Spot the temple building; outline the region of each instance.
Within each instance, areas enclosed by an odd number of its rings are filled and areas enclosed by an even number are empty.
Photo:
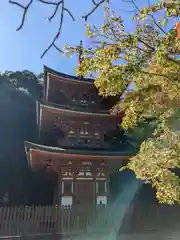
[[[128,144],[124,135],[120,127],[122,116],[111,115],[109,111],[119,98],[110,98],[104,99],[100,97],[92,79],[86,79],[68,75],[57,72],[45,66],[44,67],[44,90],[42,100],[37,102],[36,110],[37,114],[37,128],[39,139],[39,143],[25,142],[25,146],[29,164],[33,170],[37,171],[43,169],[49,172],[56,174],[57,178],[54,194],[54,203],[62,205],[67,205],[71,206],[78,205],[89,205],[108,204],[111,198],[109,180],[109,176],[118,171],[121,166],[127,162],[128,158]]]

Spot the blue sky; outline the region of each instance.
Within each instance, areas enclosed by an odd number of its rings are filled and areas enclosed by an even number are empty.
[[[70,74],[74,74],[74,69],[77,65],[77,57],[73,57],[70,59],[66,58],[54,49],[51,49],[46,56],[42,60],[40,57],[45,48],[50,44],[58,28],[58,15],[50,24],[47,20],[48,16],[50,16],[54,8],[42,4],[35,0],[34,3],[28,13],[23,29],[17,33],[16,29],[20,23],[23,11],[16,6],[8,3],[8,0],[0,0],[0,7],[1,11],[0,18],[0,28],[1,32],[0,45],[0,72],[4,72],[6,70],[14,71],[27,69],[36,73],[41,72],[44,64],[59,71]],[[72,0],[66,0],[67,8],[71,9],[77,21],[73,22],[68,15],[65,16],[64,23],[60,38],[57,45],[62,47],[66,44],[77,45],[80,40],[84,40],[86,45],[88,44],[88,40],[84,37],[84,29],[85,25],[83,20],[80,19],[81,16],[89,12],[92,8],[91,0],[80,0],[76,1]],[[127,25],[131,30],[132,22],[131,14],[122,12],[125,9],[131,10],[130,5],[124,4],[119,0],[112,0],[113,7],[119,14],[123,14]],[[98,24],[102,22],[103,16],[103,9],[99,8],[88,21],[94,23]],[[21,3],[27,4],[30,0],[18,0]],[[144,2],[146,0],[139,0]]]

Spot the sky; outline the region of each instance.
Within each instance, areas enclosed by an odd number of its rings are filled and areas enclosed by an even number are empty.
[[[51,42],[57,31],[59,19],[59,14],[51,23],[46,19],[53,13],[53,7],[38,2],[38,0],[35,0],[27,15],[23,28],[19,31],[15,31],[20,24],[23,11],[15,5],[9,4],[9,0],[0,0],[0,7],[1,11],[0,16],[0,29],[1,33],[0,44],[0,72],[9,71],[19,71],[27,69],[35,73],[39,73],[43,71],[43,64],[58,71],[68,74],[75,74],[73,69],[77,66],[78,58],[75,56],[69,59],[65,57],[56,50],[52,48],[42,60],[40,57],[43,52]],[[74,46],[79,44],[80,40],[83,40],[86,47],[90,41],[85,37],[85,24],[83,20],[81,20],[81,16],[88,13],[93,7],[91,0],[66,0],[65,2],[67,8],[71,10],[76,19],[75,23],[66,13],[60,38],[57,42],[57,46],[62,47],[67,44]],[[123,13],[127,26],[130,31],[133,24],[132,19],[132,14],[123,10],[132,10],[131,6],[121,2],[121,0],[112,0],[112,6],[120,16]],[[103,8],[99,8],[89,19],[88,23],[93,23],[99,25],[103,19]],[[15,0],[25,5],[30,1],[28,0]],[[141,0],[139,1],[143,2],[146,0]],[[56,3],[58,0],[54,0]]]

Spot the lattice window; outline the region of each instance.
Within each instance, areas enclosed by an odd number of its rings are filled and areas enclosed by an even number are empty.
[[[99,136],[100,138],[100,125],[95,125],[97,126],[94,126],[93,130],[94,136],[98,138]]]
[[[77,126],[75,122],[73,121],[71,122],[70,123],[67,127],[68,133],[70,135],[75,135],[77,131]]]
[[[83,128],[81,128],[80,133],[82,136],[84,133],[84,132]]]
[[[80,138],[78,141],[78,144],[81,145],[90,145],[91,144],[91,140],[89,139],[84,139]]]
[[[68,134],[75,134],[75,129],[74,131],[73,127],[69,127],[68,132]]]
[[[91,140],[89,139],[85,139],[85,144],[87,145],[91,144]]]
[[[87,127],[85,127],[83,126],[80,131],[80,134],[83,135],[89,135],[89,131],[88,131]]]
[[[85,174],[86,176],[91,177],[92,176],[92,172],[91,171],[87,171]]]
[[[89,130],[89,122],[84,122],[84,124],[81,128],[80,133],[82,135],[89,135],[90,131]]]
[[[72,96],[72,102],[73,104],[76,103],[77,99],[76,100],[76,96]]]
[[[85,91],[82,95],[81,103],[82,103],[86,104],[88,101],[88,95]]]
[[[105,177],[104,172],[102,168],[98,169],[97,170],[97,177],[104,177],[104,175]]]
[[[53,126],[54,128],[58,128],[62,126],[63,122],[63,121],[58,115],[53,122]]]

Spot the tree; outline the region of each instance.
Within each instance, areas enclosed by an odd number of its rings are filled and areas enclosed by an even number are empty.
[[[87,25],[87,34],[93,41],[92,47],[87,49],[83,49],[83,57],[77,70],[77,74],[83,76],[91,74],[95,76],[95,84],[99,91],[100,95],[107,96],[114,96],[123,94],[123,97],[117,105],[113,108],[112,113],[124,112],[124,116],[122,125],[127,131],[135,129],[139,123],[153,119],[154,131],[151,137],[142,142],[139,151],[136,156],[132,157],[126,167],[134,172],[137,178],[141,179],[150,184],[156,189],[156,196],[159,202],[171,204],[176,203],[180,203],[180,189],[179,178],[175,170],[180,167],[180,135],[179,131],[180,109],[179,111],[180,97],[179,91],[180,83],[180,63],[179,56],[180,46],[174,22],[178,21],[180,13],[180,2],[175,0],[171,1],[160,1],[153,5],[149,5],[145,8],[139,8],[133,0],[132,1],[136,11],[134,18],[135,24],[135,30],[131,33],[125,30],[124,23],[121,17],[117,16],[107,8],[106,15],[104,24],[99,28],[93,26]],[[65,46],[68,54],[78,51],[78,47]],[[130,84],[134,84],[134,91],[125,91]]]
[[[0,120],[0,198],[0,205],[2,204],[1,199],[8,194],[9,200],[8,204],[18,205],[19,204],[43,204],[52,203],[50,198],[52,197],[51,191],[53,186],[49,179],[45,179],[44,174],[39,174],[38,176],[30,170],[25,152],[24,141],[28,141],[37,142],[38,140],[36,125],[36,100],[38,100],[41,93],[41,89],[39,85],[39,76],[34,75],[32,72],[26,70],[21,72],[19,71],[15,72],[7,71],[0,76],[0,108],[2,113]],[[27,91],[22,91],[22,88],[26,89]]]
[[[180,4],[178,0],[160,1],[154,4],[150,4],[145,8],[138,7],[135,0],[126,0],[132,3],[136,12],[134,19],[135,21],[135,29],[132,33],[125,30],[124,23],[121,17],[115,15],[109,9],[108,0],[102,0],[97,3],[92,0],[94,6],[88,14],[83,17],[85,20],[96,11],[97,8],[105,3],[105,21],[102,27],[98,28],[93,26],[87,25],[87,35],[94,40],[94,44],[91,48],[83,50],[83,57],[76,74],[83,75],[94,74],[96,86],[104,97],[109,96],[124,95],[119,104],[114,107],[112,112],[117,113],[122,110],[125,114],[122,125],[124,129],[131,130],[135,128],[139,123],[151,118],[155,119],[155,128],[153,135],[143,142],[137,155],[131,158],[127,166],[130,170],[134,171],[137,177],[151,184],[157,190],[156,194],[159,201],[163,203],[173,204],[180,201],[180,191],[179,178],[174,170],[180,167],[180,152],[178,127],[180,115],[179,109],[180,95],[178,95],[180,66],[179,57],[179,42],[174,24],[177,21],[180,14]],[[63,51],[57,47],[56,42],[59,37],[61,30],[65,12],[74,20],[72,13],[65,6],[64,0],[58,2],[39,0],[39,2],[54,6],[54,11],[52,15],[49,19],[50,20],[58,13],[58,9],[61,8],[59,28],[52,42],[42,55],[42,58],[50,48],[54,47],[61,52]],[[21,29],[24,24],[26,15],[28,10],[33,4],[34,0],[30,0],[29,4],[25,7],[18,3],[10,0],[9,2],[18,6],[23,9],[23,16],[21,24],[17,30]],[[124,92],[131,82],[136,88],[136,90],[124,93]],[[71,51],[75,52],[79,50],[79,46],[74,48],[66,46],[67,52]]]
[[[27,70],[22,70],[24,71],[18,71],[14,72],[10,71],[5,71],[2,75],[3,77],[7,77],[5,81],[7,82],[10,81],[13,86],[17,89],[19,90],[23,90],[30,94],[36,99],[39,99],[43,88],[41,78],[42,78],[41,74],[36,76],[35,74]]]

